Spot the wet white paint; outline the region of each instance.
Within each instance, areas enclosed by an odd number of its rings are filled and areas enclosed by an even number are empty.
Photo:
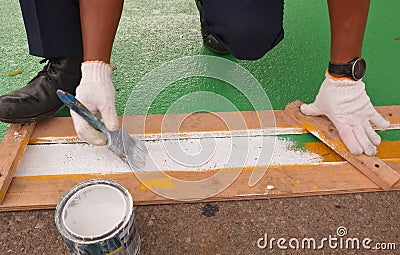
[[[68,200],[62,213],[62,218],[66,228],[72,234],[82,237],[89,237],[93,238],[108,234],[112,232],[121,225],[127,216],[128,208],[127,202],[122,192],[115,188],[108,185],[98,184],[81,189]]]
[[[271,136],[215,137],[200,137],[181,139],[154,140],[145,142],[149,153],[143,171],[172,170],[194,170],[201,171],[214,169],[250,166],[262,166],[296,164],[309,164],[322,162],[322,158],[317,154],[296,149],[292,141]],[[29,145],[27,148],[16,172],[16,176],[34,176],[68,174],[115,173],[130,172],[129,167],[105,147],[96,147],[85,144],[49,144],[47,145]]]

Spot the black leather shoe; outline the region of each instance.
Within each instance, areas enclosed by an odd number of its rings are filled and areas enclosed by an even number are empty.
[[[195,0],[196,4],[197,7],[200,13],[200,18],[202,26],[201,28],[201,32],[203,40],[203,42],[206,48],[207,48],[213,52],[221,55],[225,55],[230,54],[229,50],[226,49],[217,39],[213,34],[206,30],[203,26],[203,13],[202,15],[203,5],[202,0]]]
[[[40,120],[48,117],[55,113],[63,104],[59,99],[56,93],[57,89],[62,89],[75,95],[75,89],[79,84],[81,77],[81,69],[82,57],[67,57],[65,58],[51,58],[42,60],[41,63],[48,62],[44,68],[25,87],[4,95],[0,96],[0,121],[10,123],[27,123]]]

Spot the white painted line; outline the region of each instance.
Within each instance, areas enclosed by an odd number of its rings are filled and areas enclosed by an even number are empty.
[[[201,171],[224,168],[231,168],[247,166],[261,166],[295,164],[310,164],[322,162],[322,158],[314,153],[296,150],[293,141],[273,136],[251,136],[247,137],[191,138],[144,141],[149,153],[143,171],[168,170],[194,170]],[[118,173],[131,171],[128,166],[105,147],[96,147],[85,144],[50,144],[46,145],[28,145],[16,172],[16,176],[32,176],[69,174]]]

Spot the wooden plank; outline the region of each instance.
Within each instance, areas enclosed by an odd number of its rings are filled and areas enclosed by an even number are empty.
[[[239,130],[242,129],[253,130],[263,128],[267,129],[274,127],[274,123],[270,117],[271,111],[261,111],[257,112],[251,111],[244,111],[242,112],[197,113],[193,114],[171,114],[165,115],[159,114],[126,116],[123,123],[123,117],[120,117],[120,122],[124,124],[124,128],[131,134],[151,134],[180,132],[178,133],[191,132]],[[70,142],[80,142],[74,130],[71,117],[58,117],[40,121],[31,137],[29,144]],[[273,113],[276,125],[276,130],[271,130],[277,134],[285,134],[294,133],[299,134],[309,132],[298,123],[287,115],[284,110],[275,110]],[[400,106],[380,106],[376,108],[378,112],[391,121],[391,129],[400,129]],[[232,123],[228,128],[226,123]]]
[[[173,183],[174,178],[187,181],[207,180],[218,173],[223,173],[211,181],[205,182],[196,188],[197,183],[192,183],[190,188],[164,184],[162,178],[157,182],[158,173],[151,172],[147,173],[143,172],[135,174],[130,173],[87,175],[44,176],[32,177],[14,177],[11,185],[3,203],[0,207],[0,211],[32,210],[39,209],[54,209],[56,205],[64,194],[75,185],[86,180],[98,178],[104,178],[117,181],[129,189],[136,205],[165,204],[185,202],[217,201],[293,197],[332,194],[340,194],[383,191],[382,189],[347,162],[341,163],[327,163],[307,165],[287,165],[270,167],[259,183],[251,187],[249,185],[249,179],[252,173],[252,169],[244,169],[241,173],[239,169],[226,169],[203,172],[166,172],[168,181]],[[232,173],[236,174],[240,172],[239,176],[225,189],[213,196],[201,200],[195,199],[200,196],[203,188],[212,189],[224,178]],[[387,164],[400,173],[400,160],[386,160]],[[186,199],[176,200],[155,193],[161,193],[166,190],[170,193]],[[400,191],[400,184],[396,184],[391,191]],[[263,171],[263,167],[258,167],[254,171]],[[273,186],[273,189],[268,189],[267,186]]]
[[[239,199],[281,197],[285,197],[377,191],[381,189],[349,164],[343,162],[337,163],[343,159],[334,155],[331,149],[320,143],[307,144],[308,150],[321,154],[328,155],[330,159],[320,164],[315,165],[277,166],[271,167],[266,176],[255,187],[248,187],[248,180],[252,171],[243,171],[233,184],[222,192],[203,201],[235,200]],[[177,201],[165,198],[143,187],[139,180],[132,174],[111,174],[109,175],[73,175],[30,177],[15,177],[12,182],[0,211],[50,208],[54,208],[60,198],[69,188],[82,181],[94,178],[105,178],[114,179],[129,187],[133,194],[137,204],[177,203]],[[160,132],[192,132],[234,130],[239,130],[243,128],[256,129],[273,127],[268,110],[259,112],[231,112],[214,114],[210,113],[161,115],[137,116],[128,116],[124,123],[130,133],[139,134],[143,131],[148,134],[156,134]],[[33,144],[42,143],[79,142],[74,130],[71,118],[54,118],[39,122],[28,142]],[[302,125],[287,115],[285,111],[273,111],[279,132],[298,133],[308,132]],[[391,121],[391,129],[398,128],[400,123],[400,106],[395,106],[376,107],[378,111]],[[179,178],[191,180],[205,178],[215,171],[209,172],[175,172],[170,174]],[[387,142],[386,144],[382,143],[388,152],[398,148],[398,142]],[[398,153],[384,153],[384,159],[399,158]],[[276,188],[272,190],[265,189],[267,184],[273,184]],[[400,185],[396,184],[391,190],[400,190]],[[245,122],[237,124],[238,118],[244,118]],[[227,120],[232,124],[228,127],[222,120]],[[397,171],[400,167],[399,163],[394,163]],[[235,169],[223,169],[222,172],[231,171]],[[180,126],[176,126],[177,120],[181,122]],[[311,150],[308,146],[312,146]]]
[[[11,124],[5,135],[2,140],[0,147],[0,205],[3,201],[6,193],[8,189],[19,162],[30,139],[30,137],[34,129],[35,129],[36,123],[31,123],[25,125]]]
[[[245,130],[270,129],[272,135],[276,131],[274,127],[274,119],[277,124],[281,133],[303,133],[308,132],[286,115],[283,110],[273,112],[269,111],[252,112],[254,111],[242,112],[197,113],[195,114],[171,114],[165,115],[159,114],[147,115],[139,115],[119,117],[120,122],[128,133],[133,134],[142,134],[151,136],[159,134],[174,133],[205,132]],[[28,144],[55,143],[62,143],[81,142],[75,133],[71,117],[60,117],[49,119],[39,122]],[[230,123],[229,128],[226,123]]]
[[[400,181],[400,174],[391,168],[382,160],[376,157],[371,157],[364,155],[356,156],[351,154],[347,149],[341,140],[333,124],[325,117],[314,117],[303,115],[300,110],[300,106],[304,103],[300,101],[295,101],[286,107],[287,114],[298,122],[303,124],[306,129],[322,141],[359,170],[384,190],[390,190],[396,183]]]

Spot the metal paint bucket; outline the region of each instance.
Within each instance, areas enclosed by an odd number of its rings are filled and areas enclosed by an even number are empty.
[[[55,222],[58,229],[72,254],[87,255],[137,255],[140,251],[140,238],[137,232],[136,223],[134,216],[132,198],[128,190],[121,185],[113,181],[102,179],[96,179],[81,183],[71,189],[61,200],[56,208],[55,217]]]

